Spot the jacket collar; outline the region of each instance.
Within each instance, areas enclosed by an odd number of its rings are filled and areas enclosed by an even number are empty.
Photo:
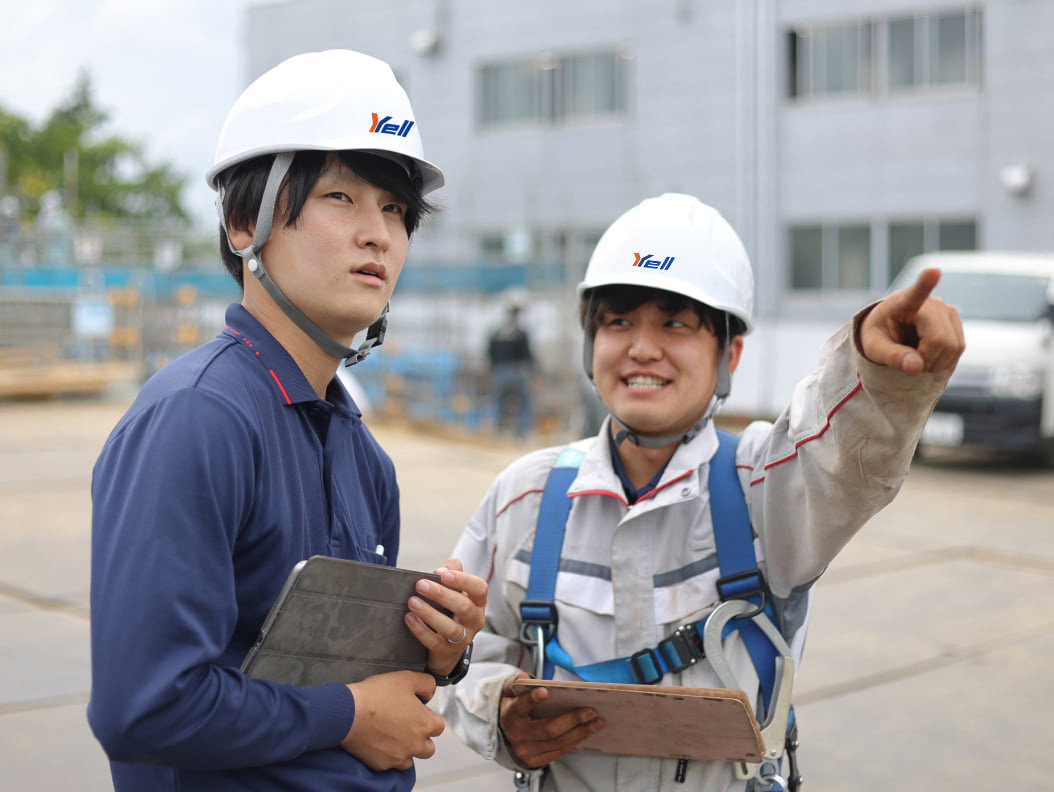
[[[718,447],[717,435],[713,425],[711,421],[703,430],[688,443],[680,445],[669,462],[655,490],[641,499],[637,505],[643,505],[654,499],[656,495],[665,491],[672,482],[683,482],[683,487],[691,488],[693,497],[698,492],[698,470],[712,458]],[[625,497],[610,454],[610,444],[604,441],[610,431],[610,415],[603,423],[597,437],[584,442],[591,443],[582,462],[578,475],[567,492],[571,496],[591,493],[608,494],[625,501]]]
[[[237,341],[242,348],[254,355],[275,387],[276,398],[289,405],[321,401],[299,367],[285,349],[244,306],[236,303],[228,306],[225,316],[226,326],[222,335]],[[339,412],[357,416],[361,414],[340,383],[331,381],[327,391],[327,399]]]

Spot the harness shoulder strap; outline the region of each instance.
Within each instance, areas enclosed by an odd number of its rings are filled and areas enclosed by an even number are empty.
[[[555,586],[564,536],[572,501],[567,493],[577,474],[578,469],[585,454],[579,449],[568,447],[561,452],[547,477],[539,510],[532,552],[530,574],[526,596],[520,606],[521,620],[521,641],[542,647],[546,641],[555,640],[558,618],[554,602]],[[554,664],[546,657],[542,678],[552,678]]]
[[[736,470],[735,460],[738,437],[718,429],[719,447],[710,463],[709,484],[711,513],[720,577],[717,583],[718,593],[722,600],[743,599],[755,604],[756,610],[737,619],[731,627],[738,630],[758,675],[765,709],[769,707],[775,683],[775,660],[778,653],[772,643],[750,617],[762,611],[775,624],[775,616],[768,595],[766,582],[757,562],[752,528],[745,499]]]

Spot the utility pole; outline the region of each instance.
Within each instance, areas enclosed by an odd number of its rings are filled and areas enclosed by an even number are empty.
[[[79,152],[77,148],[70,148],[63,155],[63,172],[64,204],[71,218],[77,215],[79,183],[78,185],[79,165]]]

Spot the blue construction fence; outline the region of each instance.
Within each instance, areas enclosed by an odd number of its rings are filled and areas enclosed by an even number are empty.
[[[134,264],[91,267],[67,266],[37,266],[30,268],[5,268],[0,271],[0,287],[62,291],[73,291],[86,289],[135,288],[162,299],[187,286],[193,287],[202,297],[238,299],[239,287],[217,261],[214,268],[192,268],[160,271],[150,267]],[[540,283],[549,286],[564,279],[563,265],[558,262],[530,264],[493,264],[489,263],[441,264],[409,260],[400,276],[397,293],[431,293],[456,291],[479,294],[496,294],[512,288],[529,288]]]
[[[27,290],[64,293],[134,288],[146,295],[165,300],[186,286],[192,287],[202,296],[219,299],[239,300],[239,288],[230,276],[218,266],[216,271],[198,270],[179,270],[164,272],[141,266],[81,267],[72,266],[62,267],[7,268],[0,273],[0,287]]]

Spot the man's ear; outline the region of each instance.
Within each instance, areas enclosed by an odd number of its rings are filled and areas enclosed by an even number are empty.
[[[242,250],[252,244],[254,237],[254,229],[250,228],[244,229],[238,229],[228,226],[227,229],[227,235],[231,245],[237,250]]]
[[[730,339],[728,348],[729,356],[729,371],[730,375],[734,373],[740,360],[743,348],[743,337],[740,335],[735,335]]]

